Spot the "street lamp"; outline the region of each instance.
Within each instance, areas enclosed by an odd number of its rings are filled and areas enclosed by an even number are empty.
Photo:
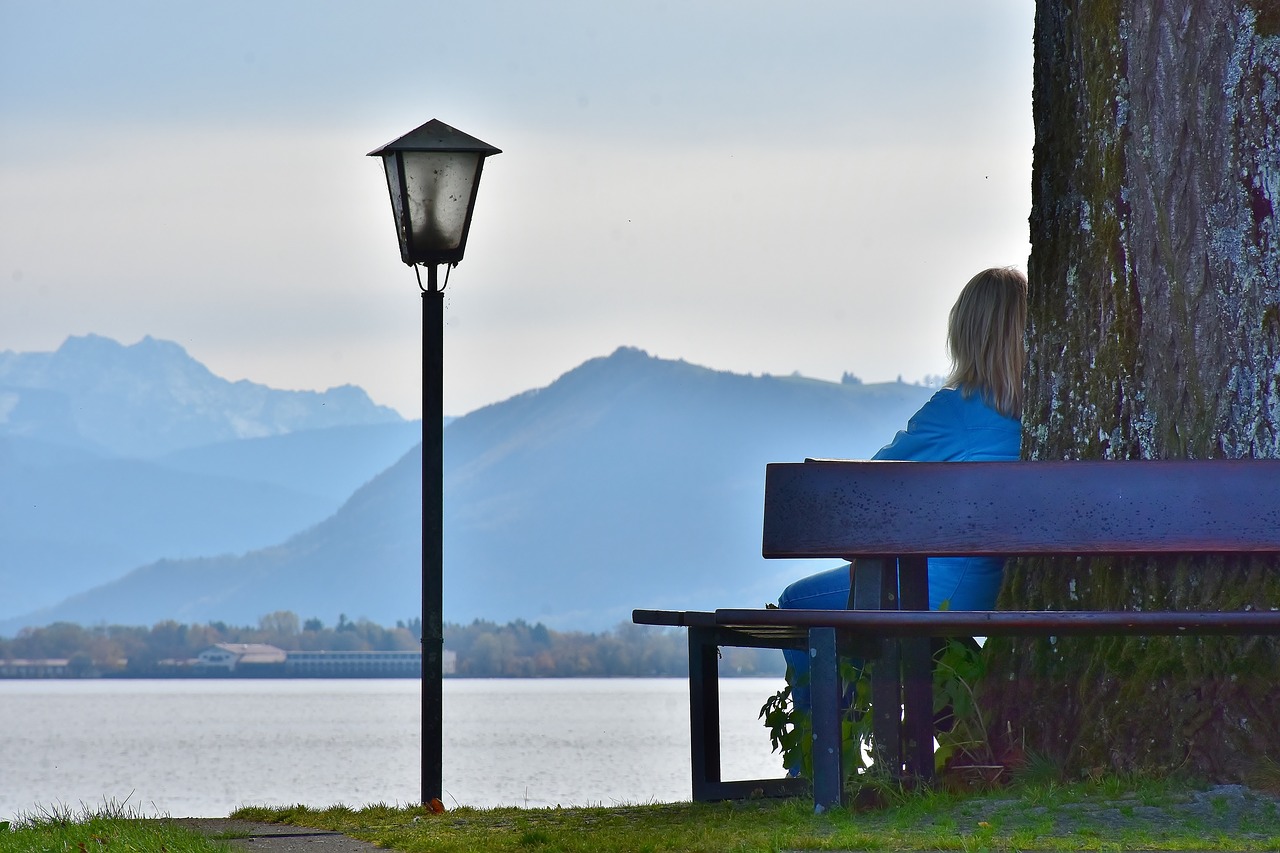
[[[423,301],[422,592],[422,803],[443,797],[442,787],[443,525],[443,288],[438,284],[437,267],[443,263],[453,267],[463,258],[484,159],[501,151],[434,119],[369,154],[383,160],[402,260],[415,269]],[[423,287],[419,266],[427,266],[428,283]]]

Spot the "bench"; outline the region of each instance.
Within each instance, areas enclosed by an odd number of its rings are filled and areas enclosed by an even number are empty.
[[[694,800],[794,794],[808,787],[794,779],[724,781],[720,778],[717,656],[720,645],[809,650],[814,742],[812,791],[818,811],[842,803],[839,654],[850,650],[871,662],[872,728],[879,763],[895,777],[929,780],[934,772],[931,637],[1111,635],[1280,634],[1280,612],[928,611],[928,556],[1139,556],[1207,554],[1280,555],[1280,460],[1122,461],[938,463],[812,460],[766,466],[763,550],[765,558],[838,558],[857,563],[848,610],[719,609],[713,612],[635,610],[636,624],[684,626],[689,630],[691,748]]]

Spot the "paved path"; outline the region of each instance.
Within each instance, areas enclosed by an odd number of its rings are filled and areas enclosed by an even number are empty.
[[[173,818],[173,823],[201,834],[223,840],[238,848],[256,853],[372,853],[383,850],[372,844],[335,832],[318,829],[279,824],[270,824],[231,819]]]

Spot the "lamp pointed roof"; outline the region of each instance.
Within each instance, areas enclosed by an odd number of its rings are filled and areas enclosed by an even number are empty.
[[[381,156],[390,151],[449,151],[478,152],[485,157],[502,152],[493,147],[436,119],[433,119],[380,148],[370,152],[368,156]]]

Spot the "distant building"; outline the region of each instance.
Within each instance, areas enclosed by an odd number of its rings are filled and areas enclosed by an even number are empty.
[[[291,651],[287,653],[284,670],[286,676],[297,677],[422,677],[422,653],[418,650],[405,651]]]
[[[0,659],[0,678],[64,678],[69,676],[69,659]]]
[[[285,663],[288,653],[274,646],[266,644],[252,644],[219,643],[204,650],[197,655],[196,662],[197,667],[213,669],[224,669],[228,672],[233,672],[239,667],[279,666]]]

